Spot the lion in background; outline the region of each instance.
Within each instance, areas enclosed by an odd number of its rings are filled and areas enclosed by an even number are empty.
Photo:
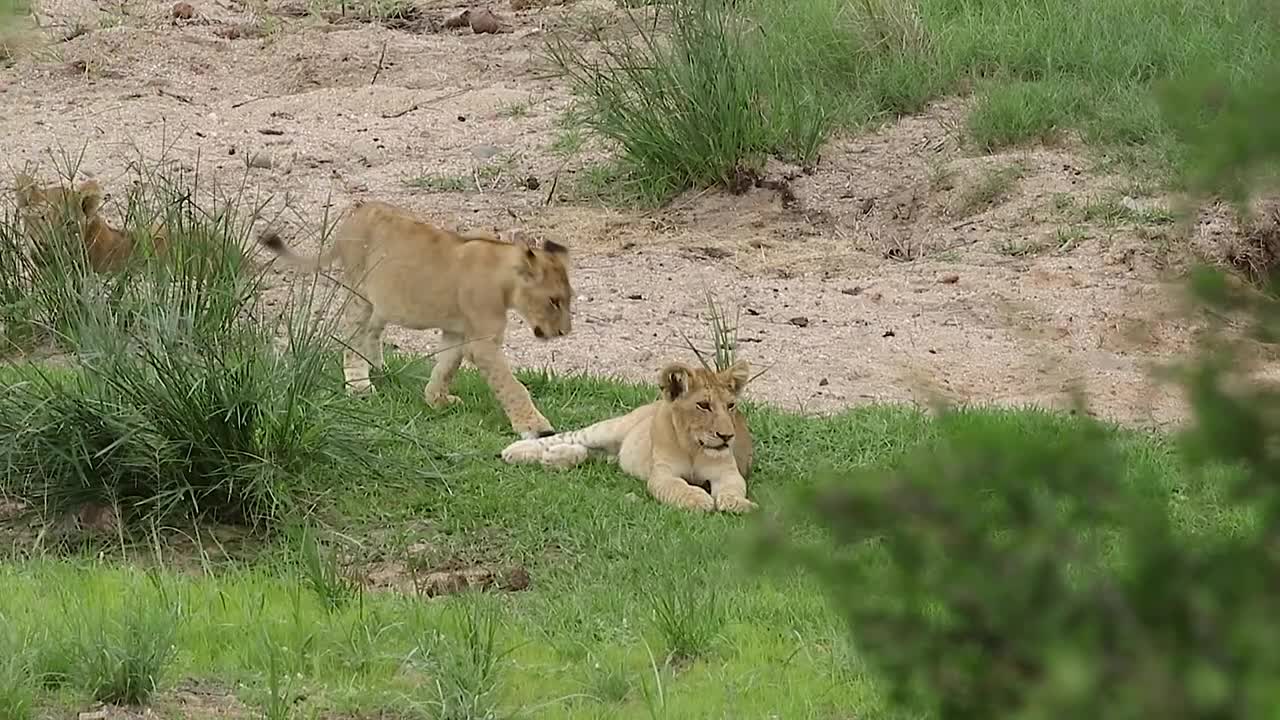
[[[100,213],[104,198],[103,190],[96,180],[86,180],[76,187],[50,186],[40,187],[33,178],[25,173],[19,173],[15,179],[16,204],[28,239],[33,245],[39,245],[61,230],[68,236],[79,240],[83,245],[90,267],[96,272],[110,272],[122,269],[134,254],[136,245],[129,235],[110,225]],[[161,256],[168,251],[169,240],[167,228],[161,223],[156,223],[149,230],[155,252]]]
[[[749,380],[749,364],[742,359],[719,371],[708,367],[694,369],[680,363],[670,363],[659,372],[660,398],[622,415],[579,429],[541,438],[516,441],[504,449],[500,457],[508,463],[538,463],[559,468],[576,466],[594,452],[616,458],[623,471],[646,482],[649,493],[663,504],[702,511],[748,512],[758,506],[747,498],[746,478],[750,476],[753,460],[753,437],[736,402]],[[702,483],[708,483],[710,491],[702,489]]]
[[[549,435],[555,431],[534,404],[527,390],[515,377],[502,351],[509,310],[515,310],[530,326],[540,341],[570,334],[573,291],[568,274],[568,248],[550,241],[535,249],[525,242],[506,242],[484,232],[459,233],[435,226],[385,202],[371,201],[356,204],[336,228],[333,245],[317,256],[303,257],[293,252],[274,232],[263,233],[259,241],[286,264],[315,273],[340,260],[344,284],[354,294],[344,313],[351,339],[344,358],[344,378],[353,392],[371,392],[370,367],[384,365],[382,337],[388,323],[414,330],[441,329],[442,342],[424,394],[427,403],[438,408],[461,401],[448,391],[463,358],[471,360],[489,384],[515,431],[524,439]]]

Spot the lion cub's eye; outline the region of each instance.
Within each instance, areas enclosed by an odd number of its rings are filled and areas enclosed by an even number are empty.
[[[711,409],[710,403],[705,401],[697,403],[697,407],[705,411],[710,411]]]
[[[560,300],[556,298],[552,298],[550,302],[552,308],[557,310],[561,308],[562,304]]]
[[[733,411],[736,407],[736,403],[731,402],[727,404],[727,408],[729,411]]]

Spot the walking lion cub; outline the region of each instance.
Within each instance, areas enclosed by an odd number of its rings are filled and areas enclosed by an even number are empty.
[[[523,439],[507,446],[500,457],[511,464],[539,462],[550,467],[571,467],[585,460],[593,451],[616,458],[624,471],[646,482],[649,493],[661,503],[701,511],[748,512],[758,506],[746,497],[746,478],[750,476],[753,460],[753,440],[745,419],[737,407],[737,399],[749,380],[749,364],[741,359],[725,369],[692,368],[680,363],[669,364],[659,372],[660,399],[619,416],[576,430],[535,439]],[[709,483],[709,493],[699,485]]]
[[[486,379],[515,430],[523,439],[551,435],[555,430],[535,406],[526,388],[515,378],[502,350],[509,309],[518,312],[541,341],[570,334],[573,290],[568,275],[568,249],[551,241],[536,249],[523,242],[506,242],[485,233],[460,233],[436,227],[399,208],[379,201],[357,203],[336,229],[333,245],[319,256],[299,257],[274,232],[264,233],[259,241],[287,264],[314,273],[340,260],[346,286],[354,292],[345,317],[351,337],[344,359],[344,376],[352,392],[371,392],[370,366],[383,366],[382,337],[388,323],[415,330],[437,328],[442,331],[442,342],[425,393],[425,401],[436,408],[461,401],[448,390],[464,357],[472,362]]]

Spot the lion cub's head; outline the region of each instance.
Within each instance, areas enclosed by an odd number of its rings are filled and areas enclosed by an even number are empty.
[[[568,277],[568,249],[558,243],[547,241],[540,249],[525,245],[517,273],[517,282],[513,299],[513,305],[518,314],[531,326],[536,337],[540,339],[554,338],[569,334],[572,330],[571,309],[573,290]]]
[[[77,241],[86,252],[90,267],[99,272],[117,269],[127,261],[132,249],[132,243],[123,233],[110,225],[100,213],[105,195],[96,180],[88,180],[73,189],[55,186],[39,188],[29,176],[20,175],[16,182],[17,204],[30,240],[39,246],[51,239],[50,233],[57,233]],[[167,241],[167,230],[161,227],[152,228],[152,235],[159,250]]]
[[[73,188],[59,186],[39,187],[29,175],[21,174],[16,177],[15,186],[18,208],[30,233],[35,232],[37,227],[42,225],[48,228],[63,228],[68,234],[79,235],[91,221],[98,219],[98,212],[103,202],[103,194],[100,185],[94,180],[88,180]]]
[[[671,406],[671,418],[677,436],[684,439],[691,446],[712,454],[729,452],[735,433],[734,418],[738,397],[747,384],[749,377],[749,364],[744,360],[739,360],[721,372],[702,368],[694,369],[680,363],[672,363],[663,368],[658,377],[663,397]]]

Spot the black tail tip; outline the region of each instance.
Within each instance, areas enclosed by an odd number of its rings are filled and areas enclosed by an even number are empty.
[[[273,251],[281,252],[286,249],[282,240],[277,232],[273,231],[266,231],[259,236],[259,243],[263,246]]]
[[[557,433],[553,430],[538,431],[538,438],[543,438],[554,435]]]

